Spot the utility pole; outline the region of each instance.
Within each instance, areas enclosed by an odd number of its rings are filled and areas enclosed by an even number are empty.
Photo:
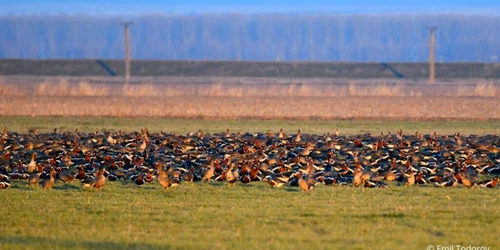
[[[129,26],[134,23],[132,22],[123,22],[123,20],[120,24],[124,26],[125,32],[125,79],[127,83],[130,78],[130,41]]]
[[[429,64],[429,83],[431,83],[431,84],[435,83],[435,31],[439,28],[435,26],[427,27],[427,28],[430,32],[430,45]]]

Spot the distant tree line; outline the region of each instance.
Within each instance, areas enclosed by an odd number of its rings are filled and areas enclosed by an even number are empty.
[[[439,26],[436,36],[436,62],[500,62],[500,16],[485,16],[450,14],[430,15],[337,15],[315,14],[251,14],[203,15],[143,15],[125,18],[135,23],[131,27],[131,48],[132,59],[157,60],[234,60],[257,61],[345,61],[368,62],[419,62],[428,60],[429,34],[425,27],[429,25]],[[55,15],[57,16],[0,16],[0,58],[24,58],[47,59],[51,58],[78,59],[96,58],[113,59],[120,59],[124,57],[124,32],[120,22],[123,18],[115,16]]]

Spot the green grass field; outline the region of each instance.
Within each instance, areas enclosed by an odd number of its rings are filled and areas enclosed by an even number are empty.
[[[387,189],[363,189],[332,186],[319,186],[305,194],[295,187],[271,188],[265,183],[238,184],[235,188],[229,188],[223,183],[199,184],[183,184],[166,192],[157,183],[136,187],[133,183],[107,182],[102,191],[83,190],[78,183],[66,185],[58,182],[52,191],[26,187],[25,182],[13,181],[10,189],[0,191],[0,249],[237,249],[424,249],[429,245],[462,245],[484,246],[498,250],[500,243],[497,237],[500,220],[499,189],[462,188],[448,189],[435,188],[431,186],[406,188],[392,185]],[[161,129],[181,133],[203,129],[209,133],[222,132],[229,127],[235,132],[277,131],[281,125],[290,134],[301,128],[304,133],[325,133],[339,127],[341,133],[379,132],[401,128],[407,133],[431,133],[434,129],[439,133],[472,133],[483,134],[496,133],[500,121],[426,121],[340,120],[336,121],[188,120],[126,118],[0,117],[0,126],[6,126],[9,131],[26,132],[30,129],[49,131],[56,127],[63,131],[72,131],[75,126],[82,131],[91,131],[95,128],[110,130],[123,129],[130,132],[146,126],[152,133]]]
[[[8,130],[25,133],[30,129],[36,129],[40,132],[51,132],[54,128],[58,128],[60,132],[71,132],[75,127],[82,131],[90,132],[95,129],[116,131],[122,129],[128,132],[137,131],[146,126],[150,132],[158,132],[162,129],[166,132],[184,133],[197,131],[202,129],[209,133],[224,132],[228,127],[233,132],[266,132],[270,130],[276,133],[281,126],[288,133],[295,133],[299,127],[303,133],[321,133],[334,132],[337,126],[341,134],[370,133],[379,134],[382,130],[385,134],[389,130],[395,133],[400,127],[405,133],[412,134],[417,131],[421,133],[431,133],[435,131],[441,134],[451,134],[458,132],[465,134],[496,134],[500,128],[500,120],[483,121],[465,120],[435,120],[431,121],[413,120],[319,120],[224,120],[145,118],[109,118],[83,117],[0,117],[0,128],[6,126]]]
[[[308,193],[299,192],[298,188],[288,187],[273,189],[264,183],[240,184],[232,189],[222,183],[200,184],[183,184],[166,192],[157,183],[136,187],[133,183],[107,182],[102,192],[83,190],[76,184],[59,184],[51,191],[44,191],[37,187],[33,189],[26,187],[24,183],[17,182],[8,190],[1,190],[0,249],[65,249],[69,248],[84,249],[150,249],[154,248],[209,249],[334,249],[338,248],[359,249],[424,249],[428,245],[474,245],[487,246],[493,249],[500,247],[497,235],[500,218],[500,204],[498,189],[442,189],[429,186],[408,188],[393,186],[387,189],[366,189],[326,186],[320,186]]]

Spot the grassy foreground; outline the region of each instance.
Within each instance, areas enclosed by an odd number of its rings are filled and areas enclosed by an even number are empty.
[[[14,183],[10,190],[1,190],[0,205],[0,249],[65,249],[69,248],[84,249],[150,249],[154,248],[215,249],[332,249],[340,248],[363,249],[423,249],[429,245],[448,245],[452,244],[486,246],[496,249],[500,246],[497,235],[498,223],[500,219],[500,202],[497,189],[445,189],[429,187],[417,187],[409,188],[392,186],[387,189],[364,189],[324,186],[320,186],[308,193],[299,192],[298,188],[288,187],[272,189],[264,183],[258,183],[230,188],[221,183],[201,184],[184,184],[165,193],[157,183],[136,187],[130,183],[108,182],[102,191],[84,191],[76,184],[59,184],[51,191],[27,188],[24,183]]]
[[[202,129],[209,133],[222,132],[229,128],[234,132],[266,132],[270,130],[276,133],[281,126],[288,133],[295,133],[299,127],[303,133],[319,133],[334,132],[337,126],[341,134],[370,133],[377,133],[390,131],[394,133],[400,128],[406,133],[431,133],[435,131],[441,134],[451,134],[458,132],[465,134],[495,134],[500,127],[500,120],[483,121],[465,120],[442,120],[424,121],[371,119],[361,120],[223,120],[201,119],[184,119],[140,118],[78,117],[0,117],[0,128],[5,126],[11,131],[25,133],[30,129],[36,129],[40,132],[51,132],[55,127],[61,132],[71,132],[75,127],[82,131],[90,132],[95,129],[116,131],[122,129],[127,132],[138,131],[146,126],[150,132],[156,132],[161,131],[179,133],[195,132]]]

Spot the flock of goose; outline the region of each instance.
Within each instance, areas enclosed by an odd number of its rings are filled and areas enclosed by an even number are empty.
[[[184,182],[208,182],[215,181],[226,182],[228,186],[243,185],[253,182],[264,181],[274,188],[285,186],[295,186],[305,192],[318,185],[334,185],[373,188],[386,188],[391,181],[406,186],[420,185],[446,188],[460,185],[467,188],[477,187],[496,188],[500,173],[500,139],[497,135],[465,136],[458,133],[452,135],[424,134],[404,134],[401,129],[395,133],[340,135],[338,129],[332,134],[317,135],[301,133],[300,129],[292,135],[288,135],[281,130],[276,133],[231,133],[229,128],[225,133],[207,134],[202,130],[184,135],[163,132],[151,133],[145,128],[138,132],[126,133],[122,131],[103,133],[96,129],[93,133],[83,133],[78,131],[59,133],[56,128],[52,133],[40,133],[35,130],[25,134],[11,132],[4,128],[0,138],[0,190],[11,187],[11,180],[31,186],[40,186],[44,189],[51,189],[57,183],[80,182],[83,188],[102,190],[106,182],[121,180],[136,185],[148,183],[158,183],[166,189]]]

